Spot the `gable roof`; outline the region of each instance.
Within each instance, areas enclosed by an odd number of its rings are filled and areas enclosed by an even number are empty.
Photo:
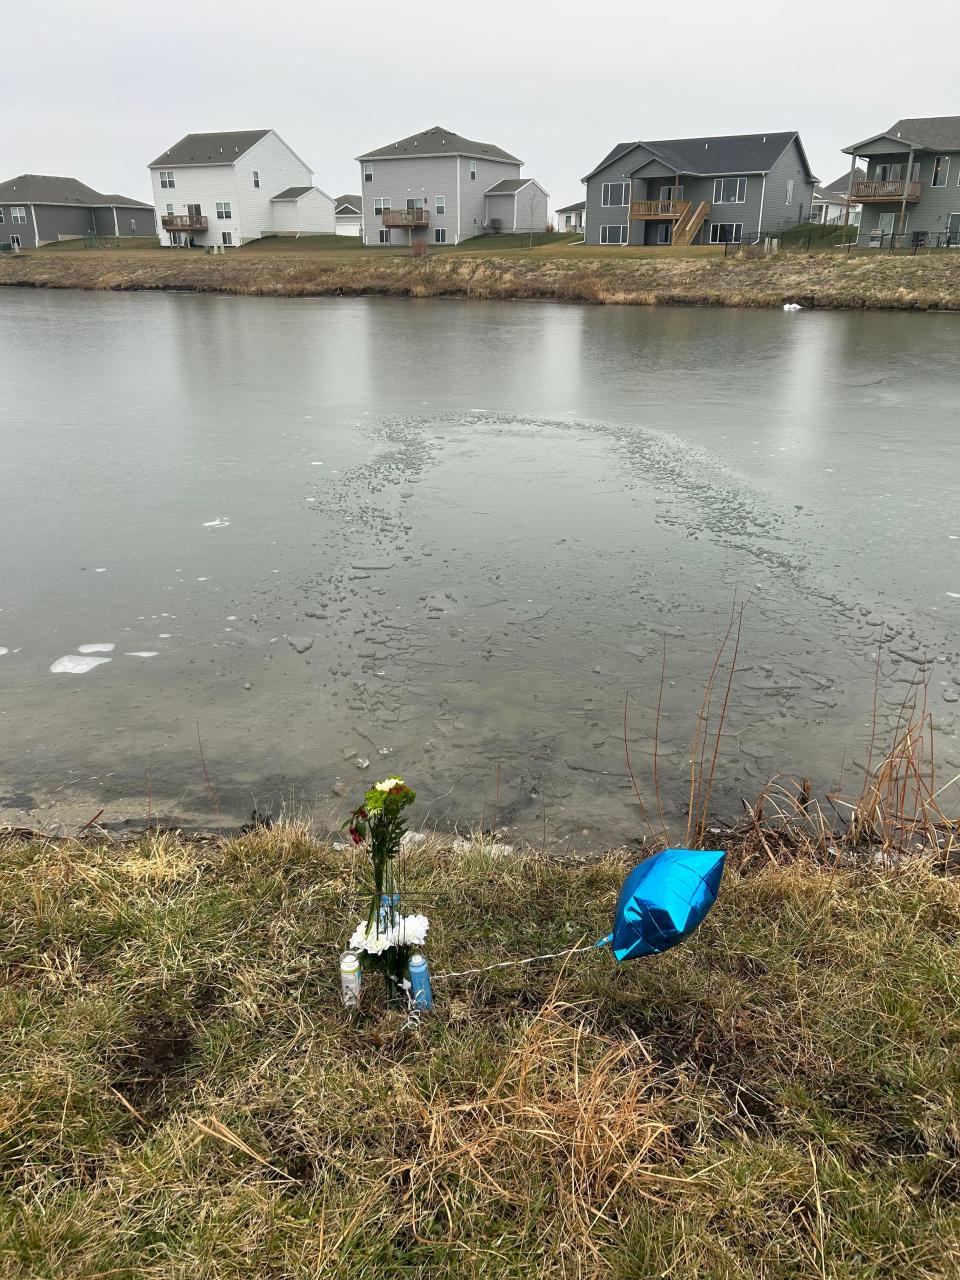
[[[335,197],[335,214],[351,213],[362,214],[362,198],[360,195],[348,194]]]
[[[768,172],[791,143],[797,142],[808,177],[814,178],[801,144],[798,131],[783,131],[775,133],[715,136],[620,143],[584,178],[584,183],[598,172],[639,147],[645,148],[657,159],[679,173],[705,176],[728,173]]]
[[[135,208],[153,209],[153,205],[121,195],[100,193],[76,179],[63,176],[24,174],[0,183],[0,202],[86,206],[121,206]]]
[[[190,165],[231,164],[273,130],[261,129],[255,130],[188,134],[149,164],[148,168],[165,167],[169,165]]]
[[[438,125],[422,132],[356,157],[360,161],[418,155],[418,156],[457,155],[522,163],[518,158],[494,145],[470,140]]]
[[[530,183],[533,179],[521,178],[505,179],[499,181],[489,188],[486,189],[484,194],[491,195],[514,194],[519,190]]]
[[[554,212],[559,213],[585,211],[585,201],[580,201],[555,209]]]
[[[856,154],[857,148],[888,137],[894,142],[908,144],[912,143],[925,150],[938,151],[960,151],[960,116],[943,116],[945,117],[905,118],[898,121],[888,129],[843,149],[846,154]]]
[[[292,186],[271,197],[271,201],[288,200],[296,200],[316,188],[309,186]]]

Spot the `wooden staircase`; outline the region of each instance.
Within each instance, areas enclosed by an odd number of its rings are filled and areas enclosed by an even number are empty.
[[[681,218],[675,223],[672,238],[672,244],[676,247],[690,246],[712,208],[708,201],[702,201],[694,208],[690,204]]]

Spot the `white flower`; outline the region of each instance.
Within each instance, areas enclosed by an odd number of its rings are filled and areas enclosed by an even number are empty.
[[[429,925],[428,917],[420,914],[405,917],[400,920],[395,931],[397,945],[421,946],[425,943],[426,935]]]
[[[361,921],[352,936],[348,945],[350,950],[376,955],[380,954],[396,943],[395,930],[383,927],[376,921],[368,927],[366,921]]]
[[[374,789],[381,792],[386,793],[390,792],[393,788],[399,785],[403,785],[403,779],[399,778],[389,778],[375,784]]]

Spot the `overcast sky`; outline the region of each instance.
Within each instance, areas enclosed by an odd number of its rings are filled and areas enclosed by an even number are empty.
[[[433,2],[348,4],[298,0],[163,5],[109,0],[33,0],[5,17],[0,38],[0,180],[26,172],[72,175],[101,190],[149,199],[146,164],[187,132],[272,127],[313,167],[316,184],[332,195],[360,190],[355,155],[434,125],[509,149],[551,193],[551,208],[583,198],[580,179],[617,141],[798,129],[817,176],[828,182],[848,168],[840,149],[907,116],[960,114],[960,0],[925,0],[914,12],[900,0],[877,0],[851,5],[812,0],[803,5],[727,5],[708,0],[667,3],[607,0],[600,4],[559,0],[455,8]]]

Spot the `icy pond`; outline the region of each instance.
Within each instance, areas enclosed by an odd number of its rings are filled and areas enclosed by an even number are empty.
[[[719,806],[732,814],[775,770],[807,775],[821,788],[858,776],[869,740],[878,635],[885,624],[879,717],[885,727],[917,674],[927,674],[944,771],[959,769],[960,621],[960,316],[655,309],[434,301],[256,299],[4,291],[0,303],[0,822],[80,824],[104,807],[105,822],[161,814],[207,823],[215,806],[202,769],[198,736],[224,823],[280,807],[328,821],[374,777],[401,773],[421,793],[414,821],[507,824],[530,838],[600,844],[638,832],[621,739],[624,695],[630,690],[633,763],[648,798],[654,712],[666,639],[661,768],[667,806],[682,804],[690,737],[713,652],[735,597],[746,604],[740,662],[717,778]]]

